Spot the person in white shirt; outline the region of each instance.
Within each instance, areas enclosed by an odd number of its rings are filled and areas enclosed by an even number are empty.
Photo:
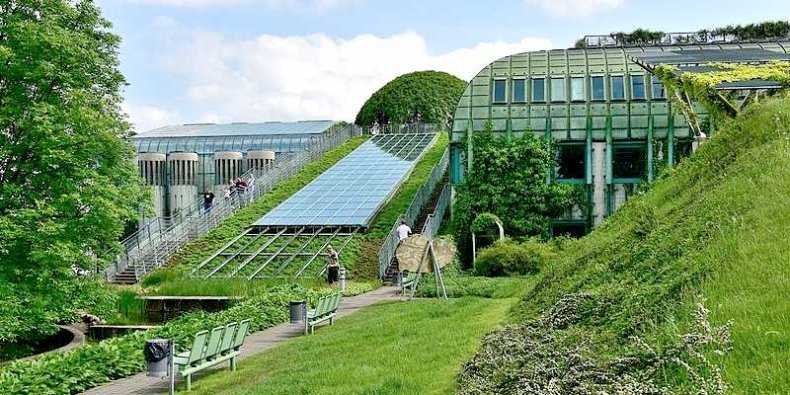
[[[411,229],[407,224],[405,220],[402,220],[400,226],[396,229],[398,234],[399,240],[400,241],[402,241],[412,234],[412,230]]]

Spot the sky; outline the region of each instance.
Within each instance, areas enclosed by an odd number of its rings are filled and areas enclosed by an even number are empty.
[[[365,100],[388,81],[407,72],[439,69],[469,81],[480,69],[500,57],[525,51],[569,47],[584,34],[607,34],[617,31],[630,31],[638,27],[664,31],[694,31],[730,24],[744,24],[769,20],[790,19],[790,1],[784,0],[454,0],[95,0],[121,39],[120,67],[127,80],[123,107],[138,133],[166,125],[205,122],[250,122],[328,119],[352,121]]]

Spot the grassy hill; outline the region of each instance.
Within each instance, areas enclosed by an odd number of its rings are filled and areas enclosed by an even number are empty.
[[[790,192],[790,98],[776,98],[754,106],[726,125],[691,157],[659,179],[646,193],[639,195],[587,237],[570,245],[560,260],[540,274],[541,278],[514,311],[514,324],[487,337],[479,354],[465,366],[458,379],[462,393],[572,393],[576,394],[611,393],[724,393],[720,378],[731,387],[726,393],[751,394],[790,393]]]

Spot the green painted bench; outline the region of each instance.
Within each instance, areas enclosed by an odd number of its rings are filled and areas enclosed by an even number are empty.
[[[305,323],[305,335],[307,335],[314,332],[314,327],[320,323],[328,321],[331,326],[339,305],[342,293],[337,293],[321,297],[316,304],[316,308],[306,312]]]
[[[407,288],[411,286],[416,281],[418,276],[417,273],[407,272],[405,276],[402,275],[401,284],[401,291],[402,295],[405,295],[406,289]]]
[[[233,323],[207,331],[198,332],[195,336],[192,346],[189,351],[177,354],[174,358],[174,365],[181,377],[186,379],[186,389],[190,392],[192,374],[218,364],[229,360],[231,370],[236,370],[236,358],[240,353],[240,348],[246,337],[250,324],[250,320],[244,320],[239,323]]]

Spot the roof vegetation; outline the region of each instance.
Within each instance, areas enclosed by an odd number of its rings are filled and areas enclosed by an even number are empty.
[[[444,72],[430,71],[420,71],[399,76],[382,87],[369,98],[362,107],[356,117],[355,123],[362,126],[400,125],[408,123],[421,122],[448,125],[452,122],[452,116],[456,106],[466,86],[466,82],[454,76]]]

